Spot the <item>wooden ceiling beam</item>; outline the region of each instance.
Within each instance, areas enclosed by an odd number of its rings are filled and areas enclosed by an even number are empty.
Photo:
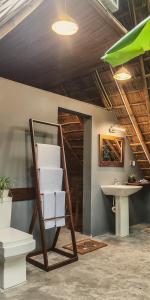
[[[142,132],[142,135],[150,135],[150,132]],[[136,135],[131,135],[133,134],[128,135],[127,133],[126,137],[136,137]]]
[[[150,135],[150,132],[142,132],[142,135]]]
[[[102,6],[99,1],[95,0],[87,0],[92,7],[96,10],[99,15],[106,19],[109,25],[113,27],[115,31],[122,35],[126,34],[127,32],[126,28],[118,21],[117,20],[111,13]],[[101,10],[100,8],[101,6]]]
[[[133,151],[133,154],[137,155],[142,154],[144,154],[144,151]]]
[[[145,102],[138,102],[134,103],[130,103],[131,106],[134,106],[145,105]]]
[[[141,122],[137,122],[138,125],[148,125],[150,123],[148,121],[145,121]],[[121,123],[122,125],[127,126],[131,126],[133,124],[131,123]],[[120,119],[121,121],[121,118]]]
[[[149,74],[145,74],[145,70],[143,56],[140,56],[139,59],[141,71],[142,76],[143,80],[143,89],[145,97],[145,101],[148,115],[149,123],[149,127],[150,125],[150,108],[149,93],[147,87],[147,83],[146,79],[148,75]],[[134,21],[135,26],[136,26],[138,22],[137,21],[136,11],[135,4],[135,0],[132,1],[132,6]],[[147,8],[149,8],[149,5],[147,5]]]
[[[146,57],[143,57],[144,62],[149,61],[150,60],[150,56]]]
[[[150,78],[150,73],[146,73],[144,76],[144,78]]]
[[[138,160],[136,161],[140,163],[147,162],[149,161],[142,159],[144,160],[140,159],[136,159]]]
[[[71,152],[73,156],[76,160],[81,168],[83,167],[81,163],[79,158],[72,148],[72,147],[66,138],[63,136],[64,140],[65,143]]]
[[[136,146],[141,145],[140,141],[139,143],[130,143],[130,146]],[[150,144],[150,141],[145,141],[145,144],[148,145]]]
[[[105,107],[109,109],[113,108],[112,107],[111,101],[110,100],[108,96],[104,86],[101,79],[99,74],[97,70],[97,68],[91,75],[91,77],[94,83],[95,87],[96,87],[99,94]]]
[[[125,109],[124,105],[119,105],[117,106],[113,106],[113,109]],[[119,95],[119,94],[118,93],[118,95]]]
[[[130,103],[130,106],[137,106],[142,105],[146,105],[146,103],[144,102],[138,102],[134,103]],[[125,106],[123,105],[119,105],[117,106],[113,106],[113,109],[125,109]],[[129,94],[129,92],[126,93]],[[121,95],[119,94],[118,94],[119,96]]]
[[[44,0],[33,0],[30,4],[25,6],[17,15],[13,17],[2,26],[1,25],[0,32],[0,39],[4,38],[9,32],[10,32],[19,24],[35,10]]]
[[[132,147],[136,146],[140,146],[142,144],[138,142],[139,143],[130,143],[131,148]]]

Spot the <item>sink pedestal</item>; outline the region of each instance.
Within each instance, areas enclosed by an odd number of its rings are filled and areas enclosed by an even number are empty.
[[[105,186],[101,186],[102,190],[105,195],[111,195],[115,197],[115,203],[116,211],[115,215],[116,231],[116,235],[122,237],[128,236],[129,234],[129,196],[137,192],[143,188],[140,186],[117,185],[107,185]]]
[[[116,215],[115,220],[116,236],[124,237],[129,235],[129,200],[127,196],[117,196],[115,197]]]

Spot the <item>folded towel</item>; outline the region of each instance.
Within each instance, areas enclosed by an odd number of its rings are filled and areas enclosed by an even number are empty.
[[[39,170],[39,174],[40,188],[41,193],[48,192],[57,191],[61,191],[62,189],[62,184],[63,170],[60,168],[42,168]]]
[[[62,216],[65,216],[65,193],[62,189],[63,170],[60,167],[60,148],[59,146],[44,144],[37,144],[37,160],[39,171],[39,175],[40,191],[42,195],[41,197],[43,218],[46,219],[55,218],[54,220],[50,220],[44,221],[45,225],[45,229],[56,227],[60,227],[65,225],[65,218]],[[59,219],[55,217],[63,217]]]
[[[45,219],[54,218],[55,216],[55,200],[56,202],[54,192],[53,192],[46,194],[42,194],[41,196],[42,206],[42,210],[43,218]],[[55,220],[48,220],[44,222],[45,224],[45,229],[47,229],[55,227]]]
[[[60,217],[65,216],[65,197],[66,193],[63,191],[59,191],[61,192],[57,192],[55,193],[56,197],[56,217]],[[65,218],[60,218],[62,219],[56,219],[56,226],[58,227],[65,226]]]
[[[65,192],[63,191],[59,192],[53,192],[45,193],[41,195],[42,206],[42,210],[43,218],[46,219],[58,217],[62,217],[64,218],[51,220],[47,220],[43,223],[45,223],[45,229],[49,229],[49,228],[65,226],[65,219],[63,216],[65,216]]]
[[[60,166],[60,147],[56,145],[42,144],[36,144],[37,148],[37,159],[38,167],[41,168],[46,167],[50,167],[59,168]]]
[[[57,219],[56,223],[56,227],[61,227],[65,226],[65,218],[60,218],[62,219]]]
[[[64,216],[65,214],[65,194],[67,194],[63,191],[58,191],[60,192],[55,192],[56,198],[56,217]]]

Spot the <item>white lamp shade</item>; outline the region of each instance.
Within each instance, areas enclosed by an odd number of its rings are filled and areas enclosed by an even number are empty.
[[[76,33],[77,33],[77,32],[79,28],[77,24],[71,17],[68,16],[64,16],[60,18],[52,24],[52,30],[56,33],[60,35],[63,35],[67,36],[72,35]]]

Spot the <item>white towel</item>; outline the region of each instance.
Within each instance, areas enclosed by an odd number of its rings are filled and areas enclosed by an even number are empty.
[[[55,193],[56,197],[56,217],[60,217],[65,216],[65,197],[66,193],[63,191],[59,191],[61,192],[57,192]],[[56,219],[56,225],[57,227],[64,226],[65,226],[65,218],[60,218],[62,219]]]
[[[42,206],[42,210],[43,218],[46,219],[58,217],[63,217],[59,219],[57,219],[57,218],[53,220],[48,220],[44,222],[45,224],[45,229],[49,229],[49,228],[65,226],[65,218],[62,216],[65,216],[65,192],[63,191],[59,191],[61,192],[55,192],[45,193],[41,195]]]
[[[54,194],[54,192],[50,192],[52,193],[48,193],[41,195],[42,206],[42,210],[43,218],[45,219],[54,218],[56,213],[55,214],[56,206],[56,198]],[[48,220],[44,222],[45,224],[45,229],[47,229],[55,227],[56,223],[55,225],[55,220]]]
[[[57,191],[61,191],[62,189],[62,184],[63,170],[60,168],[41,168],[39,171],[39,175],[40,189],[41,193],[48,192]]]
[[[42,144],[36,144],[37,148],[37,163],[39,168],[47,167],[51,167],[58,168],[60,167],[60,147],[56,145]]]

